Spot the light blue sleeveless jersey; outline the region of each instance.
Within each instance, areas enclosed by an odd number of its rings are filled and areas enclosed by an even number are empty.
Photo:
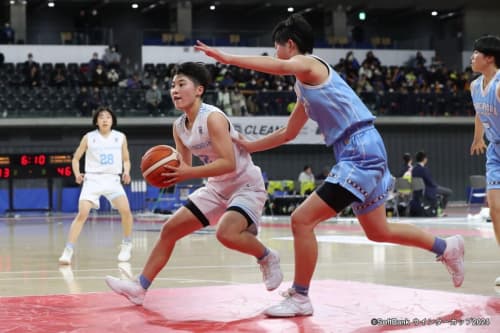
[[[496,89],[500,81],[500,71],[498,71],[487,87],[483,90],[483,84],[484,76],[482,75],[471,83],[471,94],[475,110],[479,117],[483,125],[488,141],[495,143],[500,143],[500,102],[496,95]]]
[[[349,85],[322,59],[314,57],[326,65],[329,71],[328,79],[322,84],[315,86],[308,85],[297,81],[295,86],[298,102],[303,103],[308,116],[317,123],[327,146],[332,146],[335,157],[337,163],[331,169],[325,182],[337,184],[346,189],[360,200],[352,203],[353,212],[357,215],[365,214],[383,205],[392,187],[392,178],[388,168],[386,150],[382,139],[373,124],[375,118]]]
[[[482,88],[484,78],[482,75],[471,83],[471,94],[475,110],[483,126],[487,138],[489,142],[486,153],[486,167],[487,189],[500,189],[500,106],[500,102],[496,95],[496,90],[500,82],[500,70],[496,74],[485,89]]]
[[[297,80],[295,86],[295,90],[298,100],[304,105],[309,118],[317,122],[320,130],[324,137],[327,146],[331,146],[339,139],[343,137],[347,129],[362,123],[373,121],[375,117],[347,83],[322,59],[315,57],[326,65],[329,70],[329,76],[325,83],[315,86],[311,86],[303,83]]]

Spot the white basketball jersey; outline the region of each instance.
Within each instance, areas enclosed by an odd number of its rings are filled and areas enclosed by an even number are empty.
[[[97,129],[87,133],[87,150],[85,156],[85,173],[97,173],[118,174],[122,173],[123,168],[122,153],[122,146],[124,141],[125,135],[119,131],[111,130],[110,134],[106,137],[102,136]]]
[[[203,103],[191,129],[186,129],[186,115],[184,114],[177,119],[174,124],[178,135],[181,140],[186,147],[205,164],[211,163],[219,157],[214,150],[210,140],[207,122],[208,116],[213,112],[220,112],[227,120],[228,130],[232,138],[237,138],[238,134],[231,122],[223,112],[215,106]],[[236,189],[246,184],[259,184],[263,182],[260,168],[254,165],[251,156],[247,151],[235,144],[232,144],[236,162],[236,169],[230,173],[214,177],[208,178],[208,182],[223,193],[228,194],[232,189]]]

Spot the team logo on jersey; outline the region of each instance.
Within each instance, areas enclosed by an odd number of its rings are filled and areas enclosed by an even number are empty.
[[[203,132],[202,126],[199,126],[198,128],[198,132],[200,135],[204,133]]]

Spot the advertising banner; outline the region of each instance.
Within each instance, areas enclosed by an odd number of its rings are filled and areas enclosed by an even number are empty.
[[[274,131],[278,130],[286,125],[288,117],[231,117],[231,121],[237,130],[250,140],[253,140],[274,132]],[[309,119],[302,129],[298,136],[292,141],[288,143],[292,144],[324,144],[323,136],[319,131],[316,123]]]

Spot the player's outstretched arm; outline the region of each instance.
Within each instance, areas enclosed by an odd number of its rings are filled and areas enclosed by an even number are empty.
[[[193,47],[197,50],[203,52],[208,56],[219,62],[236,66],[243,68],[250,69],[266,73],[277,75],[300,75],[303,73],[310,71],[310,61],[311,60],[300,54],[289,59],[280,59],[270,56],[256,56],[231,54],[223,52],[216,48],[211,47],[197,40],[197,44]]]
[[[297,101],[295,108],[289,118],[286,126],[274,132],[254,141],[249,141],[240,135],[238,139],[232,139],[238,144],[251,153],[259,151],[265,151],[277,147],[290,141],[296,138],[300,131],[308,120],[308,117],[305,111],[303,104]]]

